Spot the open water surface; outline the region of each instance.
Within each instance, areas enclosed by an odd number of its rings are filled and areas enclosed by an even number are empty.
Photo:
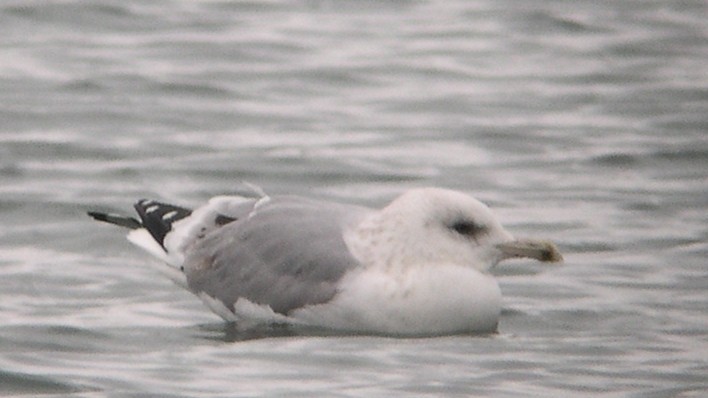
[[[708,393],[708,17],[705,1],[604,0],[466,1],[347,0],[295,1],[72,1],[0,1],[0,394],[85,397],[194,396],[254,396],[703,397]],[[190,294],[179,289],[149,267],[149,257],[128,245],[118,230],[91,222],[85,210],[129,211],[135,198],[152,197],[191,207],[214,195],[233,192],[244,179],[275,193],[297,193],[379,207],[406,188],[434,185],[466,191],[489,203],[512,234],[554,239],[567,257],[564,267],[546,267],[522,260],[496,269],[505,299],[499,334],[411,339],[375,336],[326,335],[277,328],[245,331],[223,323]]]

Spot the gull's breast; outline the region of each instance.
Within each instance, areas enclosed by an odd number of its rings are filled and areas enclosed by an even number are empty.
[[[437,264],[411,267],[401,270],[386,270],[367,268],[349,272],[340,282],[337,293],[330,302],[310,306],[293,311],[289,316],[298,323],[349,331],[403,335],[427,335],[461,333],[480,333],[496,331],[501,310],[501,293],[496,279],[492,276],[467,267]]]

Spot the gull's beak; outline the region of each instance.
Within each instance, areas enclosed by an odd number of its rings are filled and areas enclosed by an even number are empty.
[[[544,262],[562,262],[563,258],[556,246],[552,242],[545,240],[516,240],[495,245],[502,253],[504,259],[511,258],[532,258]]]

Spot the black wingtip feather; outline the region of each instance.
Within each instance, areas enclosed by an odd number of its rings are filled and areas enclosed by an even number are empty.
[[[192,213],[190,209],[145,199],[137,201],[134,206],[142,222],[142,226],[146,228],[156,241],[164,248],[164,237],[172,230],[172,224],[177,221],[189,216]]]
[[[97,212],[90,211],[86,213],[95,220],[112,224],[124,227],[131,229],[137,229],[142,227],[141,223],[137,220],[131,217],[127,217],[123,216]]]

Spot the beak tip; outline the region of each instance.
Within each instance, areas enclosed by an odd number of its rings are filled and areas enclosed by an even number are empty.
[[[549,241],[545,241],[546,250],[544,250],[542,257],[540,261],[544,262],[555,263],[561,263],[565,261],[561,253],[558,249],[555,244]]]
[[[554,243],[548,240],[542,240],[538,242],[539,250],[537,260],[546,263],[563,263],[564,259],[561,253],[557,247]]]
[[[532,258],[545,263],[562,263],[564,260],[562,255],[554,243],[547,240],[518,240],[506,244],[500,245],[500,247],[507,257],[505,258],[522,257]]]

